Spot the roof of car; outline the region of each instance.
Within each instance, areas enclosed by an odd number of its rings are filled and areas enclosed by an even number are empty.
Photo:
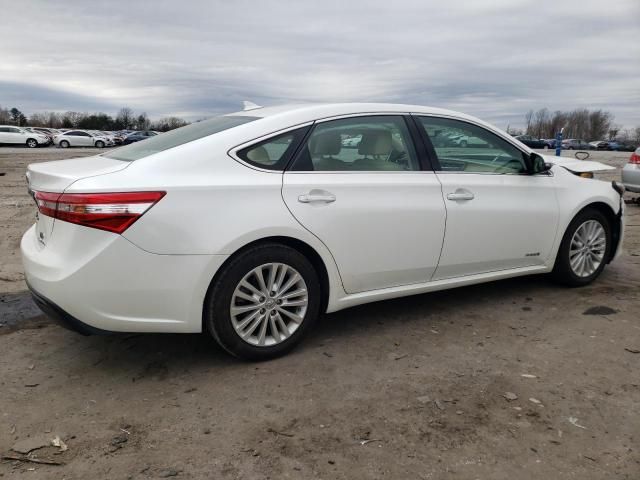
[[[495,128],[485,122],[467,114],[441,108],[415,105],[380,103],[328,103],[326,104],[289,104],[277,106],[261,107],[228,114],[228,116],[245,116],[262,118],[265,124],[271,125],[274,129],[303,124],[321,119],[358,114],[381,114],[396,113],[401,114],[410,113],[438,115],[465,119],[490,128]]]
[[[374,103],[329,103],[325,104],[317,103],[307,103],[303,104],[289,104],[274,106],[256,108],[234,113],[229,115],[243,115],[255,117],[265,117],[286,114],[305,114],[311,117],[318,118],[352,114],[359,113],[420,113],[461,116],[466,116],[466,115],[455,111],[432,107],[402,104]]]

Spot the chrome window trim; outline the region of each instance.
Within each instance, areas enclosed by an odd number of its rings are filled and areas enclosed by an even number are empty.
[[[237,152],[251,146],[268,140],[287,133],[288,132],[312,125],[315,121],[306,122],[268,133],[244,142],[243,143],[233,147],[227,151],[228,156],[244,166],[260,172],[282,175],[286,170],[276,170],[261,168],[255,165],[249,163],[240,158]]]

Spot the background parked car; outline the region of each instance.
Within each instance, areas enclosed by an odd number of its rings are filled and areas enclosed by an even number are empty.
[[[622,182],[627,190],[633,192],[640,193],[640,147],[638,147],[632,154],[627,164],[623,167],[622,174]]]
[[[38,130],[33,127],[21,127],[28,132],[30,132],[37,135],[44,135],[47,139],[47,145],[49,145],[53,143],[53,138],[54,136],[47,132],[43,132]]]
[[[452,144],[456,146],[465,148],[469,146],[478,147],[489,147],[488,143],[484,140],[480,138],[472,136],[462,135],[454,136],[450,137]]]
[[[567,139],[562,141],[562,148],[570,150],[593,150],[594,148],[592,145],[581,139]]]
[[[114,146],[115,144],[115,140],[113,136],[103,131],[93,130],[89,130],[88,132],[97,137],[101,137],[105,139],[106,141],[106,146]]]
[[[65,132],[55,137],[54,142],[57,146],[64,148],[73,147],[93,147],[102,148],[108,145],[108,139],[102,136],[95,135],[83,130],[70,130],[72,131]]]
[[[125,145],[147,139],[157,135],[157,133],[153,131],[141,131],[132,133],[125,138],[122,145]]]
[[[63,132],[53,128],[37,127],[32,127],[33,130],[37,131],[46,135],[50,136],[52,140],[58,135]]]
[[[8,126],[0,126],[0,144],[12,144],[25,145],[30,148],[35,148],[39,146],[44,146],[48,144],[49,140],[47,136],[41,133],[28,131],[22,128],[14,126]]]
[[[521,135],[514,137],[518,140],[526,145],[531,148],[538,149],[547,149],[550,147],[545,140],[539,139],[529,135]]]
[[[619,146],[618,151],[630,152],[634,152],[638,147],[639,146],[635,143],[620,143]]]

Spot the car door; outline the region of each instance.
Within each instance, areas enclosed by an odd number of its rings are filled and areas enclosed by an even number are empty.
[[[444,234],[445,213],[440,184],[434,172],[422,169],[406,119],[400,115],[372,115],[326,120],[316,123],[289,170],[283,176],[283,200],[298,222],[326,245],[336,261],[346,292],[353,293],[430,281],[436,268]],[[361,138],[356,147],[342,141],[348,138]]]
[[[92,135],[86,132],[80,131],[78,136],[78,140],[80,145],[85,147],[90,146],[94,146],[94,139]]]
[[[14,127],[8,127],[9,135],[9,139],[8,143],[19,144],[26,143],[27,136],[21,129]]]
[[[554,188],[554,178],[550,173],[535,175],[526,174],[526,153],[505,138],[481,126],[464,120],[432,116],[414,116],[425,135],[428,149],[433,157],[438,177],[441,183],[447,216],[446,229],[442,252],[434,280],[444,279],[510,269],[543,265],[549,261],[558,226],[558,204]],[[450,134],[457,131],[485,139],[487,145],[482,148],[465,148],[438,147],[437,137]]]

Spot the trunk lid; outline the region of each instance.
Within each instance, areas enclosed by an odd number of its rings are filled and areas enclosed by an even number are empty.
[[[27,177],[30,189],[34,190],[60,193],[77,180],[88,177],[102,175],[115,172],[123,169],[130,165],[130,162],[123,161],[99,156],[72,159],[30,164],[27,170]]]

